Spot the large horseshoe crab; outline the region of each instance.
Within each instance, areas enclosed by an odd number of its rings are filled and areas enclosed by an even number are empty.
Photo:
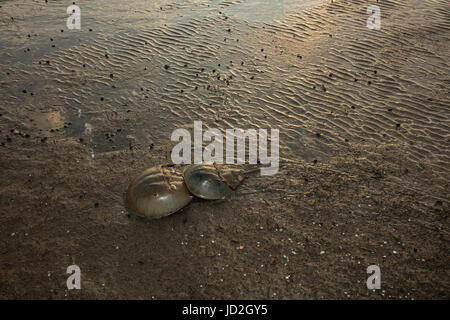
[[[183,173],[184,181],[190,192],[195,196],[203,199],[212,200],[224,199],[242,183],[247,174],[254,172],[261,169],[255,169],[247,171],[244,171],[236,169],[228,169],[222,170],[214,163],[210,164],[201,164],[191,165],[186,168]]]
[[[156,219],[164,217],[176,212],[186,206],[193,198],[186,187],[181,177],[174,172],[167,172],[166,168],[173,165],[169,164],[148,169],[143,172],[133,180],[129,186],[125,196],[125,204],[131,211],[141,216]]]

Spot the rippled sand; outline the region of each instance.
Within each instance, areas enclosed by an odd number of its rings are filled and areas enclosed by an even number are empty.
[[[1,272],[0,296],[54,298],[60,297],[171,298],[336,298],[448,298],[448,230],[450,102],[449,87],[449,6],[447,0],[412,0],[378,1],[382,17],[382,30],[368,30],[366,9],[374,1],[282,1],[277,6],[263,1],[76,1],[81,8],[81,30],[67,30],[65,1],[4,1],[0,3],[0,162],[3,178],[0,183]],[[279,128],[281,167],[279,175],[248,179],[234,200],[213,203],[195,202],[183,212],[156,223],[128,220],[121,197],[131,179],[141,170],[170,160],[171,134],[177,128],[192,129],[194,120],[201,120],[205,128]],[[78,262],[87,281],[81,293],[65,292],[65,267]],[[372,263],[382,266],[385,292],[370,293],[365,286],[365,268]],[[190,277],[179,275],[183,269]],[[235,248],[244,245],[243,253]]]

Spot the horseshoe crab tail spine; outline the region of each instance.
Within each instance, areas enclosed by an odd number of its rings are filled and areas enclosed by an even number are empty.
[[[255,169],[251,169],[243,172],[243,175],[246,175],[257,172],[261,170],[260,168],[253,168]]]

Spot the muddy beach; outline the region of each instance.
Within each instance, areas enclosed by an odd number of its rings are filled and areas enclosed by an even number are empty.
[[[73,1],[0,1],[0,298],[10,299],[449,299],[450,285],[449,266],[450,132],[449,58],[450,10],[447,0],[311,1],[281,1],[276,5],[257,0],[215,1],[74,1],[81,9],[81,30],[68,30],[66,9]],[[171,133],[180,127],[192,132],[194,121],[202,121],[204,128],[280,129],[279,169],[277,175],[250,175],[229,199],[212,201],[195,199],[181,211],[159,220],[133,218],[124,206],[124,193],[133,178],[145,169],[171,161]],[[82,290],[67,290],[67,267],[74,264],[80,266]],[[367,266],[378,265],[381,270],[381,290],[367,290]],[[381,9],[381,29],[367,29],[367,6],[375,4]]]

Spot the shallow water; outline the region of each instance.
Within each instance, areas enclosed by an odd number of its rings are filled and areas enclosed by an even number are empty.
[[[205,128],[256,128],[279,129],[282,159],[295,159],[328,161],[335,151],[349,144],[390,143],[406,146],[406,152],[415,162],[425,158],[445,171],[448,160],[448,102],[440,82],[428,78],[429,73],[437,74],[436,79],[448,77],[448,61],[437,47],[436,52],[428,52],[417,47],[412,35],[399,37],[402,28],[384,28],[376,35],[365,27],[365,3],[361,3],[361,21],[350,21],[342,6],[328,9],[318,5],[323,1],[218,1],[76,1],[81,9],[81,30],[68,30],[66,8],[71,2],[56,1],[46,2],[5,1],[0,9],[2,46],[0,50],[2,99],[6,112],[37,118],[58,112],[63,122],[72,123],[66,135],[77,138],[84,135],[85,122],[93,126],[92,134],[83,142],[97,153],[129,148],[131,136],[136,146],[156,143],[171,152],[170,134],[177,128],[191,129],[195,120],[202,120]],[[417,55],[407,58],[382,54],[383,47],[394,44],[415,48]],[[431,29],[449,30],[443,11],[435,11]],[[407,15],[407,10],[401,10],[396,17],[386,17],[388,25]],[[338,38],[324,32],[326,24],[334,25]],[[392,7],[405,1],[389,1],[386,6]],[[416,68],[415,63],[422,63],[422,68]]]

